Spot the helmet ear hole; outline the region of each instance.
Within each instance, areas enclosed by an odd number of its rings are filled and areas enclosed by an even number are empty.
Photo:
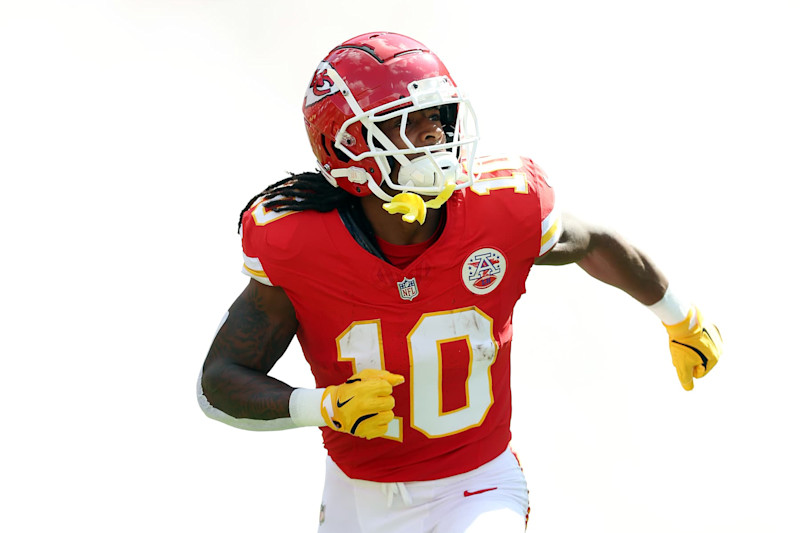
[[[390,172],[394,170],[394,166],[398,164],[394,157],[389,156],[385,158],[388,162],[390,170]],[[386,147],[377,139],[373,138],[372,143],[380,150],[386,150]],[[368,132],[366,126],[362,125],[361,129],[363,138],[366,139],[369,137]],[[377,171],[372,167],[370,170],[371,173],[375,173]]]
[[[338,159],[343,163],[347,163],[351,161],[351,158],[349,157],[343,152],[337,148],[335,146],[333,142],[332,143],[331,141],[330,146],[332,150]],[[327,152],[327,147],[326,150]]]
[[[329,158],[331,155],[327,147],[327,145],[324,134],[320,134],[320,144],[324,150],[326,154],[327,154]]]

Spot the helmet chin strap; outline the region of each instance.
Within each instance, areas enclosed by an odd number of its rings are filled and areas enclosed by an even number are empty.
[[[383,204],[382,208],[391,214],[403,213],[402,220],[408,223],[412,223],[416,221],[421,225],[424,224],[428,208],[434,209],[438,209],[450,198],[456,187],[455,180],[456,179],[452,178],[447,181],[443,190],[432,200],[424,201],[418,194],[405,192],[395,195],[389,203]]]

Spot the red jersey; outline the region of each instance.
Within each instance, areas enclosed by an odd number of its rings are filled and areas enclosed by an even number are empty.
[[[246,273],[263,283],[281,287],[294,305],[298,322],[297,337],[319,388],[342,383],[356,372],[368,368],[382,368],[405,377],[405,383],[394,387],[395,417],[385,437],[367,440],[322,427],[324,443],[333,461],[351,478],[383,482],[416,481],[442,478],[472,470],[499,455],[509,444],[511,411],[510,358],[513,307],[525,290],[525,281],[535,259],[550,249],[558,240],[560,225],[552,191],[542,171],[528,158],[479,159],[476,171],[482,173],[471,187],[455,192],[446,205],[446,222],[438,239],[405,268],[398,268],[374,256],[358,245],[343,223],[337,211],[273,213],[257,203],[243,219],[242,233]]]

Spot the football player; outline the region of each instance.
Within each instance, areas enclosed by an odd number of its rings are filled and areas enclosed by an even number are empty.
[[[511,407],[510,380],[511,317],[532,266],[577,263],[589,274],[624,291],[651,309],[666,327],[671,354],[681,385],[687,390],[716,365],[722,347],[718,331],[699,311],[671,291],[667,279],[644,254],[615,234],[563,214],[545,174],[532,160],[521,156],[476,157],[477,123],[472,107],[438,57],[419,41],[389,32],[358,35],[333,49],[317,67],[302,104],[308,135],[319,169],[294,175],[267,188],[251,200],[239,218],[245,272],[251,281],[231,306],[214,339],[198,381],[198,401],[210,418],[250,430],[279,430],[305,426],[320,426],[328,456],[319,532],[453,532],[524,531],[527,519],[528,493],[522,470],[509,448]],[[317,389],[295,388],[268,375],[296,335],[316,381]]]

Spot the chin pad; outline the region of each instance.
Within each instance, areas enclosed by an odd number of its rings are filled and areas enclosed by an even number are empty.
[[[459,168],[459,164],[457,159],[451,152],[440,152],[423,157],[419,157],[408,163],[401,166],[398,175],[397,180],[400,185],[404,187],[432,187],[437,185],[454,179]],[[437,180],[437,174],[441,177]]]

